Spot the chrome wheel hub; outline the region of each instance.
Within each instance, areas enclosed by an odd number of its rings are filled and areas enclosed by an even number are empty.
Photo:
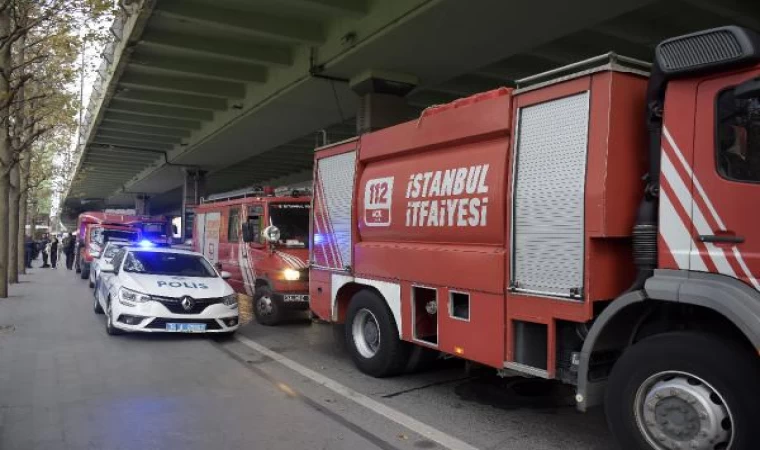
[[[380,345],[380,335],[379,324],[373,313],[367,309],[362,309],[357,313],[352,325],[352,337],[355,345],[362,357],[369,359],[376,355]]]
[[[638,427],[651,446],[658,450],[722,450],[729,449],[731,444],[733,422],[730,411],[722,396],[710,385],[698,377],[682,372],[669,371],[656,374],[645,381],[637,392],[635,404],[635,414]]]
[[[265,316],[271,315],[273,312],[273,304],[272,299],[268,296],[263,296],[259,298],[257,304],[257,308],[260,315]]]

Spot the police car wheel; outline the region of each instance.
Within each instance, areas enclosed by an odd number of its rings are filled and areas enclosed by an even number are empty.
[[[755,448],[760,439],[760,431],[756,422],[760,414],[760,385],[756,382],[760,377],[760,366],[754,354],[737,343],[708,335],[691,332],[669,332],[644,339],[626,350],[613,367],[606,392],[605,407],[608,424],[615,438],[625,450],[655,449],[666,450],[686,448],[705,449],[734,449]]]
[[[386,303],[380,296],[371,291],[364,290],[355,294],[348,308],[345,329],[345,338],[346,346],[355,364],[362,372],[375,377],[386,377],[396,375],[402,372],[408,363],[411,347],[409,343],[400,340],[397,327],[391,312]]]
[[[281,321],[282,311],[280,305],[274,299],[271,289],[268,287],[260,287],[256,289],[254,297],[253,311],[257,322],[262,325],[271,326],[275,325]]]
[[[97,314],[104,314],[104,311],[99,302],[98,296],[97,294],[97,290],[96,288],[94,298],[93,311]]]
[[[113,313],[111,307],[111,300],[109,299],[106,304],[106,330],[107,334],[112,336],[115,335],[119,335],[123,333],[123,331],[113,326],[113,316],[112,318]]]

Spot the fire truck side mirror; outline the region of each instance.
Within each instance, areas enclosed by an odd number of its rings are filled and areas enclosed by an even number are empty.
[[[264,229],[262,234],[265,240],[271,244],[274,244],[280,241],[280,230],[276,226],[270,225]]]
[[[746,100],[747,99],[760,97],[760,79],[754,79],[748,80],[738,85],[734,90],[734,95],[736,99]]]

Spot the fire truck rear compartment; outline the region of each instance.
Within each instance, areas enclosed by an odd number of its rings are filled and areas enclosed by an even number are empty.
[[[353,190],[347,189],[344,204],[354,200],[352,251],[345,256],[351,263],[344,273],[312,277],[332,297],[312,292],[312,308],[321,316],[338,321],[351,297],[337,295],[346,277],[397,285],[400,297],[386,299],[396,316],[403,339],[497,368],[507,367],[544,377],[573,378],[573,353],[580,351],[580,342],[557,348],[564,330],[593,320],[596,302],[608,302],[630,286],[635,276],[630,240],[648,163],[643,120],[646,77],[610,64],[539,88],[507,91],[430,114],[419,119],[364,135],[359,140]],[[465,173],[459,192],[444,188],[448,171]],[[349,149],[334,147],[317,152],[317,167],[328,169],[321,163]],[[323,202],[330,215],[327,221],[315,213],[315,230],[339,216],[330,208],[336,202]],[[314,177],[329,184],[332,177],[326,170]],[[333,235],[315,236],[322,242],[333,242]],[[462,199],[472,202],[462,209]]]

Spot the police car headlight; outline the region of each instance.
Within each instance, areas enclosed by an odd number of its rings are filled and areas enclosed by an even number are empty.
[[[143,303],[151,300],[151,297],[142,293],[125,288],[120,288],[119,294],[120,300],[128,302],[137,303]]]
[[[233,294],[223,297],[223,304],[226,306],[231,307],[233,308],[238,306],[238,304],[237,295],[233,293]]]
[[[300,279],[300,272],[296,270],[288,268],[283,270],[283,276],[285,280],[292,281],[296,281]]]

